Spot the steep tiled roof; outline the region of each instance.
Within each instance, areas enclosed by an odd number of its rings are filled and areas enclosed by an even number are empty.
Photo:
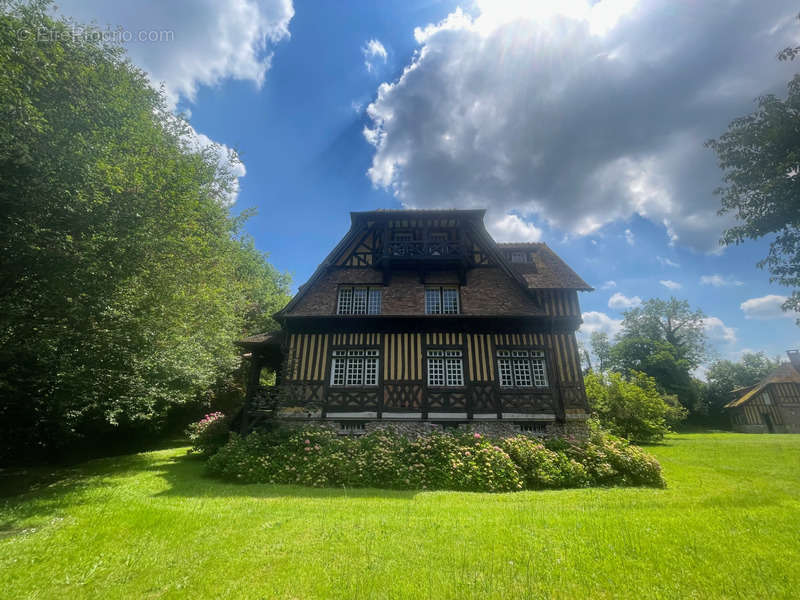
[[[500,243],[496,244],[502,249],[519,249],[532,250],[533,259],[536,269],[532,272],[519,263],[511,263],[512,268],[519,270],[522,274],[530,288],[550,288],[573,289],[588,291],[594,290],[554,252],[544,242],[528,242],[526,243]]]
[[[351,212],[351,229],[317,268],[307,282],[299,287],[296,295],[275,317],[279,320],[291,311],[311,286],[333,262],[334,258],[356,240],[355,236],[369,219],[405,218],[412,219],[420,214],[435,218],[437,214],[448,218],[461,217],[473,224],[472,232],[497,263],[520,287],[529,291],[537,289],[568,289],[588,291],[594,290],[544,243],[496,243],[486,230],[483,221],[486,209],[379,209],[374,211]],[[503,248],[534,248],[534,268],[529,264],[524,268],[516,266],[504,257]]]
[[[800,373],[789,363],[784,363],[778,367],[758,384],[748,391],[736,399],[726,405],[725,408],[731,408],[743,405],[765,388],[768,385],[774,383],[800,383]]]
[[[247,347],[269,345],[278,345],[282,342],[283,333],[280,331],[272,331],[274,332],[269,332],[257,334],[236,341],[236,344],[240,346]]]

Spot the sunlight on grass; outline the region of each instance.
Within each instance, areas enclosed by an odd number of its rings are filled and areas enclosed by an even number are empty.
[[[651,598],[718,597],[789,598],[800,588],[800,532],[800,435],[689,434],[672,436],[664,444],[647,448],[662,461],[668,489],[620,488],[493,494],[299,488],[287,486],[225,484],[203,477],[203,465],[178,449],[93,461],[50,478],[39,489],[6,499],[0,506],[0,591],[8,598],[166,598],[179,597],[294,598],[317,597],[385,598],[642,597]]]

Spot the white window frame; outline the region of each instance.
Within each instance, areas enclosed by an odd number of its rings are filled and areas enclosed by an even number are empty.
[[[444,349],[429,349],[426,354],[427,362],[427,381],[428,387],[465,387],[463,360],[463,352],[460,350]]]
[[[528,253],[524,251],[512,251],[510,254],[510,262],[515,263],[528,263]]]
[[[449,315],[460,314],[460,289],[456,286],[440,286],[436,287],[430,286],[425,288],[425,314],[432,315]],[[455,300],[455,307],[450,301],[446,305],[445,296],[445,292],[453,294],[448,300]]]
[[[342,286],[338,288],[337,305],[337,315],[371,315],[382,314],[382,288],[370,286]]]
[[[502,389],[525,388],[545,388],[549,387],[546,358],[543,350],[512,350],[502,349],[497,351],[497,368],[499,384]]]
[[[375,349],[362,349],[349,349],[333,350],[331,356],[330,387],[377,387],[379,383],[379,351]]]

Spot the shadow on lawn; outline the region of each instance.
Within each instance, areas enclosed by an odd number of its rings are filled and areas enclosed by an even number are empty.
[[[395,490],[371,488],[319,488],[296,485],[272,484],[241,484],[228,482],[213,478],[205,474],[203,461],[194,455],[172,456],[165,461],[150,465],[147,469],[154,472],[169,484],[169,489],[159,492],[154,496],[214,497],[285,498],[289,497],[316,498],[322,499],[341,497],[351,498],[410,500],[419,492],[415,490]]]

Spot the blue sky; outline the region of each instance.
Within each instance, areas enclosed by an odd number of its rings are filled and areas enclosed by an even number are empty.
[[[775,61],[779,48],[800,42],[800,27],[793,2],[704,2],[664,0],[603,0],[599,2],[294,2],[287,0],[114,3],[70,0],[59,3],[59,13],[129,31],[172,31],[169,42],[127,42],[130,58],[166,89],[172,107],[186,113],[203,143],[216,142],[240,152],[239,191],[232,210],[257,209],[247,228],[278,269],[292,273],[295,286],[301,284],[349,227],[349,211],[391,207],[487,207],[487,225],[498,241],[546,241],[597,291],[581,295],[585,333],[597,329],[614,333],[624,310],[650,297],[684,297],[708,314],[707,331],[717,356],[736,359],[744,350],[762,350],[773,356],[800,344],[800,328],[777,308],[787,292],[754,265],[767,253],[767,240],[721,250],[716,242],[730,218],[716,215],[719,202],[712,192],[721,174],[703,140],[720,135],[731,119],[751,111],[756,95],[782,92],[798,65]]]

